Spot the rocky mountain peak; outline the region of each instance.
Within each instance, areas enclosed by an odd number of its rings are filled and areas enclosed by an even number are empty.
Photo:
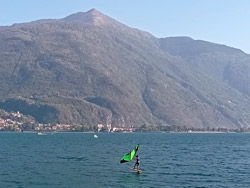
[[[101,12],[94,8],[91,9],[85,13],[90,14],[98,16],[102,16],[103,14]]]
[[[79,22],[91,24],[98,25],[104,25],[109,23],[112,22],[112,18],[110,18],[107,16],[103,14],[99,11],[93,8],[86,12],[80,12],[73,14],[72,14],[68,16],[63,19],[64,21],[75,22]]]

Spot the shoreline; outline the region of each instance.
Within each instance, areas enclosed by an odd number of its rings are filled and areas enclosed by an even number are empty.
[[[112,133],[119,134],[123,134],[140,133],[144,134],[148,133],[157,134],[157,133],[172,134],[170,133],[177,134],[211,134],[221,134],[228,133],[226,134],[239,133],[250,133],[250,132],[230,132],[208,131],[196,131],[188,132],[184,131],[176,132],[172,131],[168,132],[162,131],[155,131],[137,132],[96,132],[92,131],[84,132],[64,131],[47,131],[41,133],[49,134],[69,133],[74,133],[81,134],[79,133],[90,134],[114,134]],[[0,133],[22,133],[37,134],[42,132],[39,131],[6,131],[0,131]]]

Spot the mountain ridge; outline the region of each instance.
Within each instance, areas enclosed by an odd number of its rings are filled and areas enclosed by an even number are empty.
[[[80,22],[93,24],[98,26],[108,24],[110,24],[110,22],[114,22],[115,20],[103,14],[97,10],[93,8],[86,12],[80,12],[73,14],[70,15],[62,19],[62,20],[72,22]]]
[[[201,51],[199,42],[189,39],[189,44],[182,40],[170,43],[168,39],[159,39],[146,32],[128,27],[94,9],[84,13],[77,13],[60,19],[36,21],[2,28],[0,26],[0,63],[2,68],[0,72],[0,97],[0,108],[23,112],[28,115],[32,114],[32,109],[36,109],[42,116],[38,120],[44,122],[79,124],[96,124],[101,123],[124,127],[138,127],[143,125],[152,126],[168,126],[173,125],[191,127],[236,127],[249,126],[250,112],[249,106],[250,102],[248,93],[247,72],[237,79],[240,71],[248,69],[249,56],[243,52],[219,45],[202,42],[205,50]],[[239,81],[247,88],[243,91],[239,84],[233,84]],[[246,60],[239,65],[238,57]],[[185,54],[187,50],[191,51],[188,56]],[[95,16],[103,18],[95,20]],[[221,52],[217,51],[217,47],[221,49]],[[47,109],[48,113],[42,113]],[[23,105],[19,105],[21,100]]]

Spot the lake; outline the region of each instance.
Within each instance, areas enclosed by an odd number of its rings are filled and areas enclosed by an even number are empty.
[[[59,133],[44,135],[39,135],[35,133],[0,133],[0,188],[73,188],[96,187],[109,187],[113,188],[124,187],[138,188],[143,187],[192,188],[232,188],[249,188],[250,184],[250,133],[112,133],[97,133],[98,138],[94,138],[94,133]],[[134,148],[136,144],[141,144],[138,153],[140,160],[140,169],[144,171],[139,174],[128,169],[133,166],[135,161],[123,164],[119,164],[120,158]]]

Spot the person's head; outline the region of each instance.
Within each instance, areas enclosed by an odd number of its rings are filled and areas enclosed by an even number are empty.
[[[136,158],[138,158],[138,155],[136,155]]]

